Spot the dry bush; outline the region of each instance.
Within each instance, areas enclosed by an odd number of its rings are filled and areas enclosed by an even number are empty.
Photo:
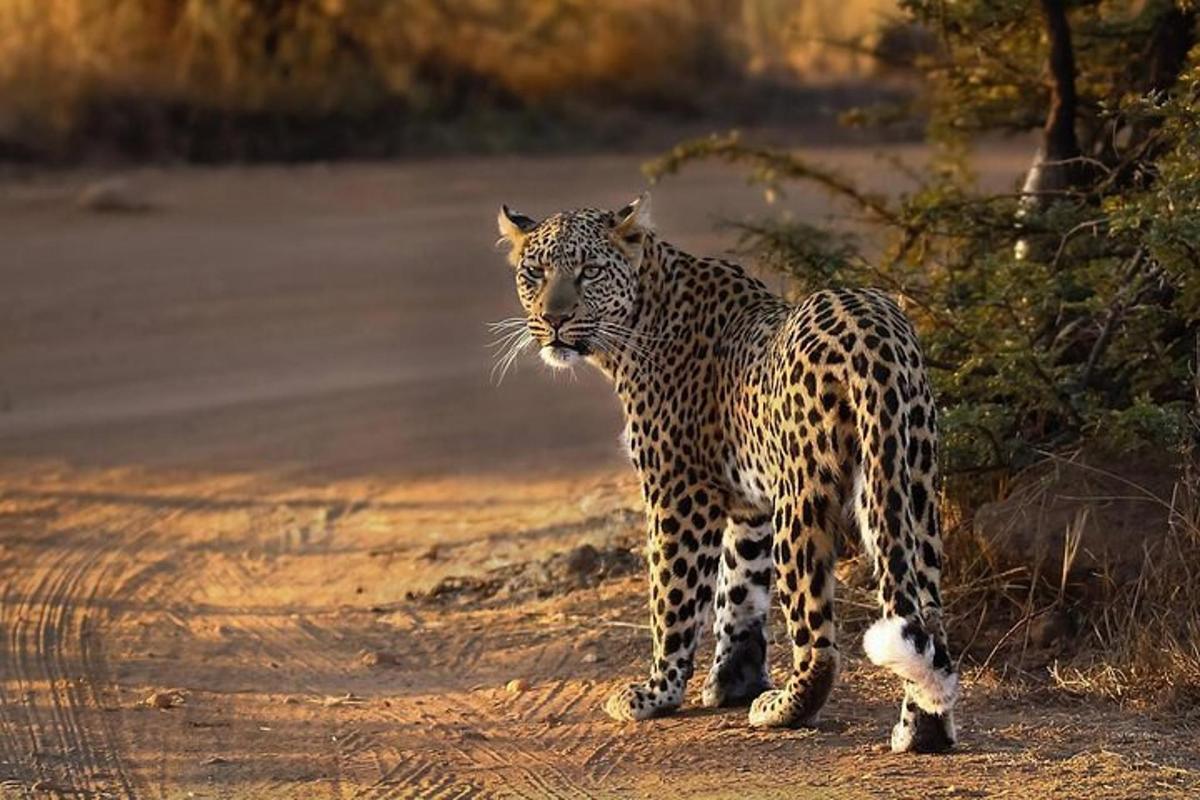
[[[1088,507],[1084,506],[1065,537],[1060,569],[1050,575],[1035,567],[1006,567],[996,562],[988,547],[967,524],[951,524],[947,539],[946,601],[953,642],[963,649],[963,660],[982,675],[1037,684],[1049,677],[1051,685],[1072,695],[1094,697],[1175,711],[1191,709],[1200,701],[1200,464],[1191,450],[1172,497],[1165,502],[1148,489],[1130,484],[1130,493],[1168,506],[1167,532],[1153,546],[1141,541],[1128,543],[1131,548],[1145,548],[1145,560],[1135,578],[1120,577],[1111,569],[1081,571],[1072,568],[1080,548]]]
[[[581,105],[603,108],[618,104],[666,110],[702,110],[720,80],[799,69],[806,78],[854,77],[863,64],[861,56],[814,57],[827,39],[868,37],[893,0],[852,0],[842,3],[771,0],[509,0],[394,0],[0,0],[0,139],[37,143],[66,142],[111,108],[158,106],[226,115],[362,116],[394,108],[407,119],[455,120],[496,107],[513,109]]]
[[[1196,407],[1190,419],[1191,428],[1183,472],[1170,501],[1168,531],[1160,547],[1148,553],[1144,567],[1135,581],[1123,583],[1109,582],[1103,601],[1089,609],[1087,639],[1092,646],[1072,663],[1054,666],[1051,673],[1057,685],[1070,692],[1140,702],[1152,702],[1174,708],[1194,708],[1200,701],[1200,375],[1196,380]],[[1197,362],[1200,366],[1200,343],[1198,339]]]

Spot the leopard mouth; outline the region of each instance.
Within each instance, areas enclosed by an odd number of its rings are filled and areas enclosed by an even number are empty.
[[[582,340],[572,342],[568,342],[556,336],[553,340],[546,344],[544,347],[555,348],[559,348],[572,351],[581,356],[585,356],[590,352],[586,342]]]
[[[557,337],[549,342],[542,345],[540,352],[542,360],[553,368],[560,369],[573,366],[579,359],[588,355],[589,349],[584,341],[568,342]]]

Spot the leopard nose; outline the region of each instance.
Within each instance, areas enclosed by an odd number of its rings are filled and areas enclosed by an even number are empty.
[[[556,330],[573,318],[574,312],[544,312],[541,316],[546,323]]]

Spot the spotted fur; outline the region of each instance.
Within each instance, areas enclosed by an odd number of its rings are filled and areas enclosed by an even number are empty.
[[[624,409],[631,459],[640,479],[648,520],[648,559],[653,651],[649,677],[609,696],[604,708],[614,718],[636,721],[680,707],[705,622],[715,605],[715,655],[701,695],[706,706],[751,703],[749,717],[754,726],[813,725],[834,686],[840,660],[834,608],[836,539],[845,527],[857,527],[876,574],[881,617],[865,637],[868,656],[904,679],[905,699],[891,739],[895,750],[942,750],[956,741],[952,711],[959,687],[942,628],[939,585],[942,557],[937,501],[936,410],[914,329],[894,301],[875,289],[820,291],[796,305],[779,298],[735,263],[685,254],[653,234],[645,196],[617,212],[588,209],[556,214],[539,223],[503,208],[499,220],[531,336],[549,364],[564,367],[584,358],[610,377]],[[767,610],[772,582],[777,589],[792,648],[792,668],[782,686],[772,689],[767,671]]]

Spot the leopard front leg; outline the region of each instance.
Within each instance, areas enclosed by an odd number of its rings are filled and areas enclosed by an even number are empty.
[[[713,596],[715,579],[719,567],[721,534],[726,516],[709,492],[699,487],[689,488],[676,476],[667,484],[661,502],[650,503],[648,555],[653,658],[648,679],[621,689],[607,699],[604,711],[617,720],[640,720],[671,712],[682,704],[685,687],[694,670],[694,656]],[[648,498],[660,497],[658,488],[646,492]]]

